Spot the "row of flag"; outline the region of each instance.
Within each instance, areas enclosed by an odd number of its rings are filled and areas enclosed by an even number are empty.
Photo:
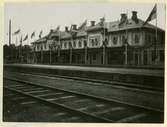
[[[20,42],[25,41],[28,39],[28,35],[27,33],[23,39],[21,35],[21,37]],[[20,34],[21,33],[21,29],[19,29],[13,33],[14,36]],[[30,38],[31,36],[31,39],[35,37],[35,31],[31,34]],[[43,31],[41,30],[39,34],[39,38],[43,37],[42,36]]]
[[[143,26],[149,22],[150,21],[156,18],[157,16],[157,5],[156,3],[152,10],[145,22],[144,21]],[[78,30],[84,30],[85,29],[87,24],[87,20],[85,20],[78,28]],[[104,27],[105,17],[105,16],[101,18],[99,24],[100,26]],[[20,42],[25,41],[28,39],[28,35],[27,33],[23,39],[22,40],[22,35],[20,41]],[[21,33],[21,29],[19,29],[12,34],[14,35],[19,35],[17,34]],[[30,38],[31,36],[31,39],[35,37],[35,31],[31,34]],[[43,37],[42,36],[43,31],[41,30],[39,34],[39,38]],[[74,32],[72,27],[71,25],[70,31],[71,33],[75,33],[75,30]],[[56,29],[57,33],[60,29],[60,26],[59,25]]]
[[[87,24],[87,20],[85,20],[78,28],[78,30],[85,30],[85,28]],[[22,41],[26,41],[28,38],[28,34],[26,34],[23,40],[21,35],[20,43]],[[17,34],[21,33],[21,29],[16,30],[13,34],[14,35],[19,35]],[[103,26],[105,19],[104,17],[99,20],[101,20],[99,24]],[[42,36],[43,31],[41,30],[39,34],[39,38],[43,37]],[[35,37],[35,30],[31,35],[31,39]],[[59,25],[56,29],[56,31],[59,31],[60,30],[60,26]],[[74,32],[72,29],[72,27],[71,25],[70,32]]]

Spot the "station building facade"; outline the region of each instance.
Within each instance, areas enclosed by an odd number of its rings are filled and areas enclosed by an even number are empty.
[[[138,18],[136,11],[133,11],[131,18],[128,18],[126,14],[121,14],[120,20],[116,21],[110,22],[101,21],[97,23],[92,20],[89,26],[85,26],[81,28],[77,28],[77,25],[72,25],[70,30],[66,26],[64,31],[50,30],[49,34],[32,43],[33,50],[32,55],[33,53],[33,59],[32,57],[34,63],[55,64],[77,64],[102,65],[100,64],[109,65],[155,65],[164,66],[164,58],[165,36],[165,31],[155,26],[148,23],[144,25],[144,21]]]

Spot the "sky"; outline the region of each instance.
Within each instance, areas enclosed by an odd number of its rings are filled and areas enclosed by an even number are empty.
[[[12,43],[19,44],[20,37],[23,36],[23,39],[28,33],[29,39],[23,42],[23,44],[29,44],[34,41],[38,39],[39,33],[42,29],[43,33],[42,36],[46,35],[49,33],[50,29],[56,29],[57,26],[60,25],[60,30],[64,30],[65,26],[71,27],[71,24],[77,24],[77,27],[78,26],[87,19],[89,25],[91,20],[97,21],[96,22],[96,23],[100,21],[98,20],[104,16],[105,16],[106,22],[114,21],[120,19],[120,14],[123,13],[128,13],[128,18],[131,18],[131,11],[137,11],[138,18],[139,18],[145,21],[149,15],[151,11],[154,6],[154,3],[112,3],[114,2],[96,3],[92,2],[86,3],[56,3],[52,2],[44,3],[30,3],[26,2],[28,3],[5,3],[4,18],[4,28],[5,35],[4,40],[5,44],[8,44],[8,35],[9,23],[9,19],[11,19],[12,23],[12,33],[13,33],[19,29],[22,30],[20,34],[16,36],[12,36]],[[157,4],[157,26],[163,29],[165,29],[165,4]],[[32,39],[30,39],[31,34],[35,31],[35,37]],[[154,24],[155,24],[155,20],[154,20],[149,23]]]

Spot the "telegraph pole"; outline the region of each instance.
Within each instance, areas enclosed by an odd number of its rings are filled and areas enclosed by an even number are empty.
[[[72,64],[72,47],[73,39],[73,35],[71,33],[71,41],[69,45],[70,51],[70,64]]]
[[[103,28],[103,37],[104,35],[103,40],[103,65],[105,65],[106,61],[106,42],[105,29],[105,22],[104,24],[105,21],[104,21],[102,22]],[[104,15],[104,20],[105,20],[105,16]]]
[[[84,45],[85,49],[85,64],[87,64],[87,45],[86,44]],[[85,43],[86,43],[86,42],[85,41]]]
[[[12,53],[11,40],[11,18],[9,21],[9,50],[10,48],[9,53],[9,60],[12,60]]]
[[[156,27],[155,31],[156,37],[155,35],[156,38],[154,47],[155,53],[155,64],[157,61],[157,56],[158,58],[157,51],[157,40],[158,42],[157,37],[157,13],[156,16]]]
[[[9,21],[9,47],[11,44],[11,18]]]
[[[125,65],[128,65],[128,30],[126,28],[125,32],[126,32],[125,45],[125,53],[124,51],[125,57]],[[127,11],[127,19],[126,24],[127,26],[128,18],[128,9]]]

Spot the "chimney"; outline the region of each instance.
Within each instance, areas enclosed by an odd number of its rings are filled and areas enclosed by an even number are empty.
[[[75,24],[73,25],[72,26],[73,30],[77,30],[77,25]]]
[[[131,19],[137,23],[138,23],[137,11],[132,11],[132,15]]]
[[[95,21],[91,21],[91,26],[95,26]]]
[[[66,25],[65,30],[67,33],[68,31],[68,27]]]
[[[121,14],[121,18],[120,22],[123,22],[127,20],[127,14],[123,13]]]
[[[53,31],[53,29],[51,29],[50,32],[51,34]]]

